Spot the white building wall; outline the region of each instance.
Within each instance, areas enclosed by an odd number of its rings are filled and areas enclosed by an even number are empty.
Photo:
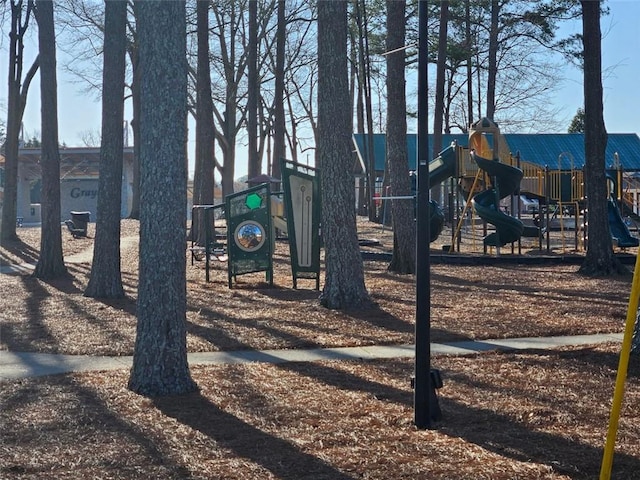
[[[91,221],[94,222],[96,217],[98,192],[98,179],[63,179],[60,186],[61,204],[61,220],[71,219],[70,211],[86,211],[91,212]]]
[[[22,217],[24,223],[40,222],[40,219],[35,219],[35,215],[32,215],[30,197],[31,182],[36,181],[36,178],[31,178],[28,173],[19,163],[18,168],[17,201],[17,216]]]
[[[70,211],[91,211],[91,221],[95,223],[97,210],[98,184],[98,177],[90,177],[78,178],[71,175],[61,179],[61,220],[70,219]],[[17,216],[23,218],[24,223],[41,223],[40,204],[31,204],[31,184],[39,179],[39,172],[35,178],[34,173],[19,162],[18,171]],[[121,217],[126,218],[130,214],[132,205],[133,163],[131,156],[125,158],[123,168],[121,200]],[[79,157],[78,163],[82,164],[83,158]]]
[[[133,187],[133,163],[125,161],[123,168],[121,191],[121,218],[126,218],[129,216],[132,209]]]

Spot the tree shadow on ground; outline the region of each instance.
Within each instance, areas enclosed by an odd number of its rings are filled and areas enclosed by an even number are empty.
[[[47,284],[61,292],[70,295],[75,295],[82,294],[83,290],[79,288],[75,281],[74,277],[70,272],[68,275],[62,276],[58,278],[52,279],[37,279],[40,281]]]
[[[255,294],[263,295],[271,299],[286,302],[296,302],[313,300],[318,299],[321,292],[317,290],[301,289],[295,289],[283,287],[277,287],[275,288],[268,288],[256,291]]]
[[[39,251],[18,238],[17,240],[10,240],[3,244],[2,248],[8,252],[11,256],[8,255],[4,253],[0,252],[0,263],[12,264],[16,261],[10,256],[19,258],[22,263],[35,264],[39,257]]]
[[[598,477],[602,452],[601,448],[578,442],[568,437],[563,437],[532,429],[492,410],[471,407],[445,398],[440,400],[443,413],[443,420],[438,426],[439,432],[468,441],[496,454],[527,463],[539,463],[549,465],[554,471],[574,479],[586,480]],[[617,478],[640,478],[640,459],[619,453],[614,461]]]
[[[249,339],[259,336],[263,345],[265,336],[271,339],[272,346],[261,348],[294,348],[298,349],[317,348],[325,346],[322,342],[316,341],[319,335],[336,332],[334,328],[329,325],[312,324],[290,320],[286,322],[288,327],[297,327],[299,331],[304,331],[307,337],[287,331],[274,319],[262,316],[257,316],[250,319],[243,318],[239,319],[228,316],[207,308],[197,308],[199,315],[209,319],[206,324],[200,324],[187,320],[187,330],[188,334],[194,335],[210,343],[217,350],[227,351],[232,350],[252,350],[259,347]]]
[[[305,471],[308,478],[347,480],[352,478],[321,459],[304,452],[293,443],[265,432],[226,412],[198,392],[178,397],[164,397],[155,399],[154,404],[162,413],[203,434],[216,442],[220,447],[231,450],[234,454],[257,464],[268,470],[277,478],[290,478],[291,466],[295,465],[297,471]]]
[[[326,343],[327,334],[335,338],[338,332],[332,322],[315,322],[305,319],[303,310],[296,314],[294,303],[299,302],[308,302],[310,297],[315,300],[316,291],[268,288],[263,290],[246,289],[251,295],[237,297],[237,294],[245,294],[245,289],[234,289],[237,293],[231,296],[233,301],[251,302],[244,303],[243,310],[251,312],[254,307],[259,308],[265,304],[260,297],[291,303],[292,315],[285,318],[265,317],[263,312],[254,316],[243,315],[231,316],[203,302],[191,302],[189,306],[190,317],[197,313],[199,320],[188,320],[187,327],[189,333],[209,342],[219,350],[240,350],[257,348],[256,343],[246,339],[270,337],[272,345],[260,348],[314,348],[326,346],[341,346],[336,343]],[[413,318],[407,320],[389,312],[377,304],[372,304],[368,309],[340,311],[340,315],[347,317],[340,329],[343,345],[386,344],[398,343],[400,335],[405,343],[411,343],[415,329]],[[432,341],[443,342],[465,341],[471,339],[467,336],[439,328],[432,328]],[[311,311],[316,312],[325,308],[317,305]],[[328,317],[335,312],[326,309]]]
[[[129,341],[118,328],[121,324],[115,325],[101,317],[101,304],[122,312],[126,315],[135,316],[136,303],[134,299],[127,297],[120,299],[88,299],[84,297],[81,280],[82,272],[74,266],[68,275],[55,279],[47,280],[37,278],[31,275],[19,275],[21,295],[16,298],[16,315],[1,325],[0,333],[2,342],[8,349],[13,351],[58,353],[62,350],[60,344],[73,335],[80,334],[75,332],[55,330],[56,316],[58,315],[76,318],[82,326],[92,325],[92,341],[103,337],[105,344],[121,344]],[[64,295],[58,295],[53,290],[63,293]]]
[[[443,420],[436,424],[437,431],[448,436],[459,438],[502,456],[526,463],[538,463],[548,465],[556,472],[577,480],[597,479],[602,455],[601,448],[575,441],[569,436],[562,436],[542,431],[492,409],[466,405],[457,400],[449,398],[445,394],[440,394],[439,402],[443,413]],[[285,369],[341,389],[366,393],[381,401],[399,403],[409,407],[413,404],[413,392],[370,380],[334,367],[329,364],[287,363],[278,365],[278,368]],[[640,478],[640,459],[624,454],[616,454],[614,472],[617,478]],[[392,361],[377,361],[386,372],[398,376],[409,378],[408,362]],[[476,385],[479,395],[486,395],[485,383]],[[608,363],[612,360],[606,353],[601,360]],[[506,396],[506,392],[495,386],[497,392]],[[552,409],[563,408],[561,404],[548,407]]]
[[[20,298],[24,303],[28,320],[27,328],[19,328],[15,325],[9,322],[4,322],[1,329],[2,337],[2,341],[10,350],[17,351],[32,351],[37,344],[47,344],[54,345],[54,352],[59,347],[58,340],[56,336],[49,328],[44,321],[42,309],[42,300],[50,295],[37,278],[30,276],[21,276],[20,280],[23,284],[23,290],[27,294],[26,298]]]
[[[591,303],[603,303],[620,301],[620,296],[617,294],[604,295],[600,292],[591,292],[573,289],[556,289],[550,290],[543,284],[538,284],[534,283],[533,285],[517,285],[509,284],[507,289],[528,295],[540,294],[544,294],[548,300],[562,301],[573,298],[583,301],[588,301]],[[443,274],[431,274],[431,282],[440,282],[450,290],[456,289],[463,293],[470,287],[476,289],[485,289],[489,291],[499,291],[505,289],[505,284],[498,281],[494,278],[488,277],[482,281],[471,280],[467,280],[461,277]],[[620,287],[630,288],[629,282],[622,282]]]
[[[267,334],[273,338],[287,343],[292,348],[306,348],[317,347],[317,344],[303,339],[296,335],[291,334],[270,326],[267,323],[267,319],[261,317],[252,319],[251,321],[244,319],[240,320],[205,309],[198,309],[201,315],[214,317],[216,322],[210,322],[206,325],[198,324],[187,320],[187,333],[198,337],[210,343],[217,350],[251,350],[257,348],[245,340],[246,336],[229,330],[229,323],[236,323],[241,324],[243,330],[260,332],[262,334]]]
[[[27,475],[31,478],[55,478],[59,475],[77,478],[84,477],[83,471],[101,471],[109,477],[116,471],[118,478],[139,478],[142,465],[147,478],[177,479],[191,478],[191,472],[174,457],[167,455],[166,446],[137,426],[125,420],[117,413],[92,389],[75,383],[73,377],[65,375],[24,382],[16,389],[0,394],[0,430],[4,446],[8,449],[0,466],[0,477],[13,479],[13,475]],[[55,416],[38,417],[34,422],[17,421],[8,422],[12,415],[20,415],[31,406],[36,412],[49,411],[55,412]],[[73,457],[73,469],[79,476],[74,476],[65,460]],[[41,434],[43,430],[55,434]],[[96,441],[104,448],[96,448]],[[37,430],[39,424],[42,430]]]
[[[126,291],[136,289],[137,285],[133,280],[135,279],[129,274],[121,273],[121,279],[125,295],[123,298],[86,297],[107,306],[126,312],[128,314],[135,316],[137,299],[127,295]],[[88,279],[91,273],[91,269],[90,265],[76,264],[72,264],[68,268],[72,277],[59,280],[55,282],[48,282],[65,293],[74,294],[84,294],[85,290],[76,285],[78,278],[86,277]]]

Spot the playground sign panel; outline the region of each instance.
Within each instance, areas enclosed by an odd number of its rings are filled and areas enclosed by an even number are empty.
[[[281,158],[281,169],[282,173],[287,224],[293,281],[293,287],[297,288],[297,278],[316,279],[316,289],[319,290],[320,262],[320,225],[321,211],[319,174],[317,169]]]
[[[243,191],[227,196],[225,209],[227,224],[228,272],[229,288],[232,288],[233,281],[238,275],[266,271],[266,279],[269,285],[273,285],[273,275],[272,252],[273,246],[270,204],[270,189],[269,184],[265,183]]]

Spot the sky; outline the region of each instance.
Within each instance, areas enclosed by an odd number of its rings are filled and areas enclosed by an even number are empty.
[[[601,24],[603,35],[603,73],[605,125],[609,133],[640,133],[640,93],[638,87],[640,76],[640,2],[633,0],[609,0],[610,15],[603,17]],[[75,82],[69,74],[58,68],[58,94],[59,140],[69,146],[84,146],[83,134],[89,130],[99,135],[100,129],[101,105],[95,96],[83,92],[82,87]],[[560,73],[565,80],[550,100],[561,112],[561,124],[568,125],[578,109],[583,105],[582,72],[572,65],[567,64]],[[40,133],[39,76],[35,77],[31,87],[23,122],[26,136]],[[0,44],[0,79],[7,79],[7,39],[3,38]],[[6,116],[6,96],[7,84],[5,80],[0,82],[0,114]],[[195,127],[191,119],[189,141],[190,172],[193,168]],[[35,37],[27,43],[25,55],[29,63],[33,58],[36,50]],[[235,170],[239,178],[246,173],[246,165],[240,160]],[[566,30],[581,31],[580,20]],[[128,106],[125,113],[125,120],[131,120],[131,112]],[[58,66],[65,62],[64,54],[59,54]],[[415,89],[416,85],[408,83],[407,90]]]
[[[640,76],[640,2],[633,0],[615,0],[606,2],[611,14],[601,19],[602,41],[602,57],[605,125],[609,133],[640,133],[640,94],[637,87]],[[562,87],[552,100],[554,104],[561,108],[568,116],[567,126],[579,107],[583,106],[583,89],[582,72],[574,67],[568,66],[562,74],[566,79]],[[574,31],[580,32],[582,28],[579,19],[574,26]]]

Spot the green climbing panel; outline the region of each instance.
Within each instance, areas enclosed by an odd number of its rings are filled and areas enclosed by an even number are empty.
[[[243,191],[226,196],[226,205],[228,264],[228,276],[229,288],[232,288],[233,281],[240,275],[265,271],[268,284],[273,285],[273,273],[272,252],[273,248],[270,203],[270,186],[265,183]]]

